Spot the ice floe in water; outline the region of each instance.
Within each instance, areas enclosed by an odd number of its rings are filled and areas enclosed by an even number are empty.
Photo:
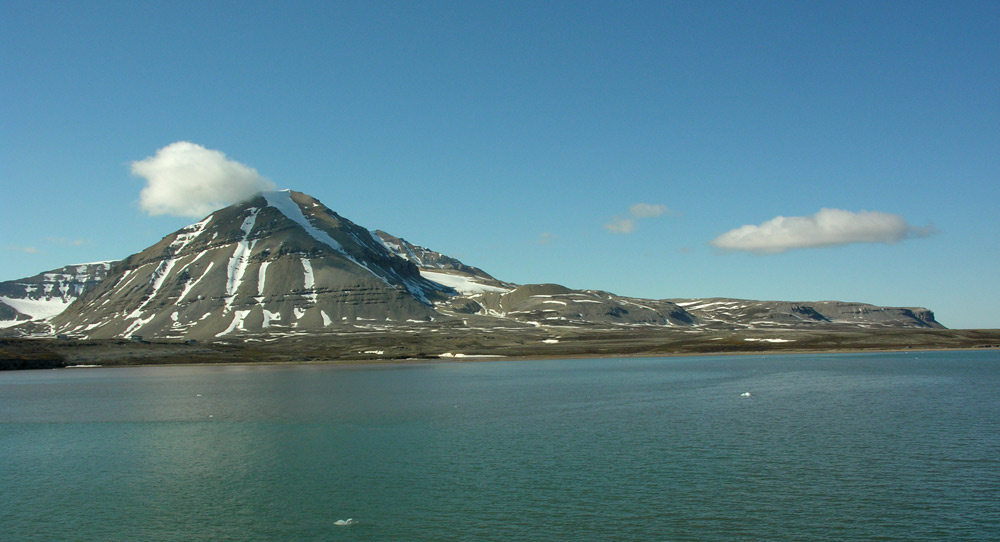
[[[351,518],[347,518],[349,519],[340,519],[335,521],[333,525],[340,526],[350,526],[356,524],[357,522]]]

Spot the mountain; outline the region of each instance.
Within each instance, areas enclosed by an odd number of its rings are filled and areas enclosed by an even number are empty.
[[[935,319],[933,312],[924,308],[912,307],[881,307],[868,304],[834,301],[807,302],[761,301],[725,298],[709,298],[705,299],[679,299],[671,300],[693,315],[706,327],[719,329],[746,328],[797,328],[823,326],[843,326],[867,328],[893,327],[898,328],[944,328]]]
[[[265,331],[304,333],[322,330],[336,323],[429,321],[438,316],[432,302],[446,298],[453,290],[422,277],[416,265],[397,256],[369,231],[340,216],[311,197],[294,191],[262,193],[248,201],[216,211],[201,221],[170,234],[155,245],[118,263],[105,281],[85,293],[76,303],[51,321],[59,332],[95,338],[127,337],[135,335],[166,338],[207,339]]]
[[[933,312],[924,308],[882,307],[868,304],[834,301],[805,302],[761,301],[723,298],[655,300],[625,297],[598,290],[573,290],[557,284],[538,284],[518,285],[498,280],[480,269],[378,230],[376,234],[394,253],[417,264],[423,276],[454,289],[459,295],[437,304],[438,311],[450,316],[478,315],[537,325],[691,326],[701,329],[802,328],[826,327],[895,328],[944,328],[935,320]]]
[[[461,327],[489,333],[491,329],[564,328],[596,329],[673,328],[692,331],[746,329],[941,328],[930,311],[922,308],[880,307],[858,303],[757,301],[719,298],[651,300],[621,296],[598,290],[577,290],[554,284],[515,284],[499,280],[483,270],[380,230],[368,230],[342,217],[306,193],[283,191],[267,192],[215,212],[204,219],[164,237],[160,242],[119,262],[101,264],[107,276],[101,281],[96,271],[74,291],[78,299],[61,298],[65,311],[48,316],[49,332],[96,339],[130,337],[211,340],[237,339],[268,340],[291,335],[397,330],[403,332]],[[16,323],[30,318],[17,314],[7,320]]]
[[[376,234],[388,248],[401,257],[415,263],[424,277],[453,289],[458,295],[437,304],[438,311],[448,316],[467,318],[474,315],[534,325],[557,324],[585,325],[589,324],[648,325],[689,325],[693,323],[692,317],[676,304],[661,301],[629,299],[605,292],[590,290],[573,290],[557,284],[536,284],[520,285],[499,281],[481,269],[464,264],[458,260],[416,245],[379,230]]]
[[[453,273],[473,277],[485,281],[497,281],[493,277],[481,269],[467,265],[456,259],[426,248],[412,244],[404,239],[394,236],[381,230],[371,232],[394,254],[415,264],[423,271],[439,272],[446,274]]]
[[[92,263],[71,265],[38,274],[34,276],[0,283],[0,329],[35,322],[33,329],[48,331],[46,320],[62,312],[86,290],[98,284],[106,277],[113,262]]]

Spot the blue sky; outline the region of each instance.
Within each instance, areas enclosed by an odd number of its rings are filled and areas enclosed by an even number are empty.
[[[23,277],[66,264],[126,257],[196,219],[148,213],[139,198],[149,179],[133,174],[133,165],[178,142],[190,142],[255,170],[277,186],[307,192],[358,224],[391,232],[515,282],[549,282],[652,298],[719,296],[791,300],[842,300],[931,308],[947,327],[1000,327],[1000,38],[1000,6],[994,2],[354,2],[3,2],[0,6],[0,281]]]

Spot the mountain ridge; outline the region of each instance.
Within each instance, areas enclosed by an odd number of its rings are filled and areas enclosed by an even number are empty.
[[[553,284],[515,284],[501,281],[483,270],[388,233],[358,226],[307,194],[288,190],[262,193],[214,212],[202,220],[164,236],[158,243],[115,263],[102,262],[106,278],[86,282],[60,312],[39,319],[17,312],[0,313],[10,335],[48,325],[48,333],[96,339],[132,337],[209,340],[296,335],[392,328],[407,332],[433,321],[488,330],[504,326],[601,328],[674,327],[694,330],[866,327],[942,328],[929,310],[921,307],[880,307],[861,303],[758,301],[721,298],[655,300],[621,296],[598,290],[576,290]]]
[[[0,282],[0,329],[39,320],[44,320],[62,312],[86,290],[102,281],[107,275],[113,261],[73,264],[24,278]]]

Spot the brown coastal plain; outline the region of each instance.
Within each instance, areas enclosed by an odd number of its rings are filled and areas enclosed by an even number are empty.
[[[407,330],[366,331],[275,337],[262,336],[241,340],[206,342],[112,340],[38,339],[18,338],[0,339],[0,369],[35,369],[68,367],[84,365],[117,366],[177,364],[331,363],[346,364],[422,361],[471,361],[489,359],[515,359],[748,354],[846,352],[1000,348],[1000,330],[903,329],[785,330],[698,331],[656,328],[530,328],[482,330],[438,325],[433,327],[415,326]]]

